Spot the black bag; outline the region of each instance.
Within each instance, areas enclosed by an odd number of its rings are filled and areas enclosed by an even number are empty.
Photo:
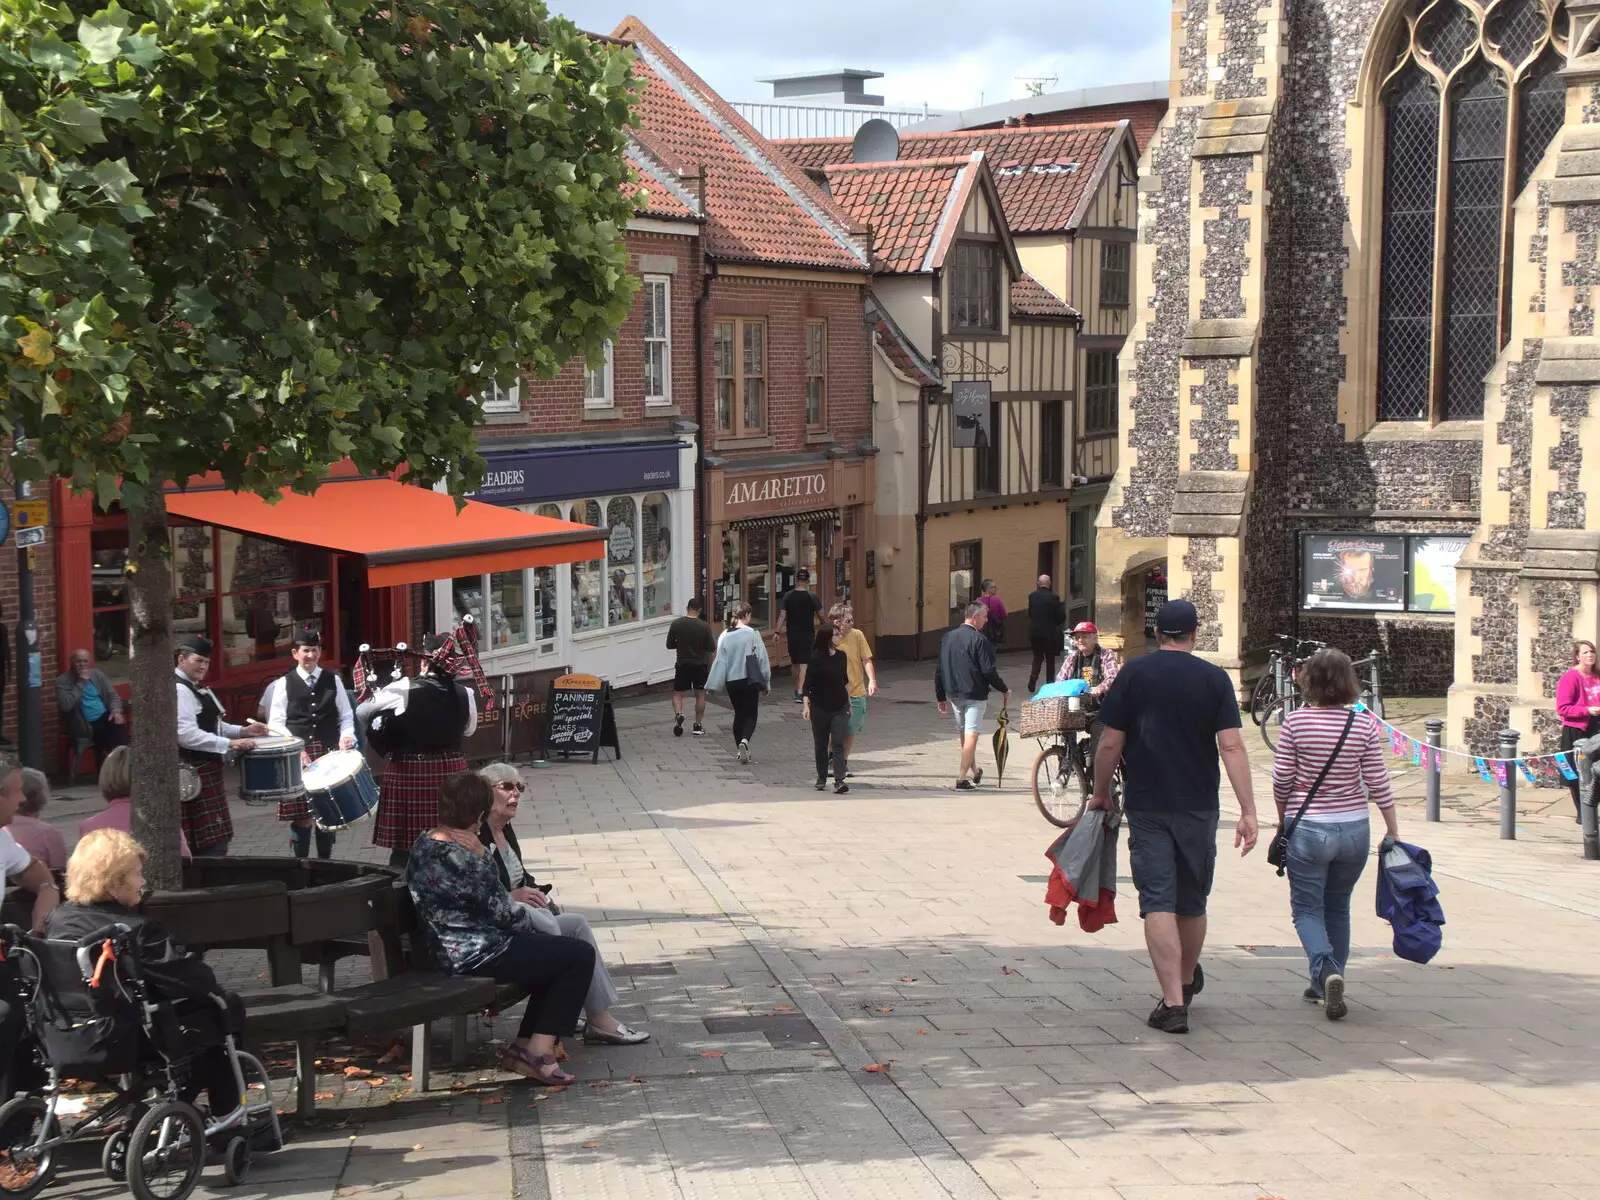
[[[1349,713],[1346,724],[1329,758],[1309,789],[1305,800],[1293,821],[1286,826],[1280,825],[1267,851],[1267,860],[1280,877],[1285,876],[1289,842],[1331,767],[1338,757],[1347,739],[1357,713],[1352,709]]]

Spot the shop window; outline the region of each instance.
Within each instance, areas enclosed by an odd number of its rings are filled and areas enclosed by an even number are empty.
[[[949,587],[949,623],[952,627],[965,621],[965,607],[978,596],[982,569],[981,540],[953,543],[950,548]]]
[[[713,322],[713,362],[716,385],[717,429],[738,436],[761,435],[765,426],[765,325],[761,320],[729,319]]]
[[[467,577],[458,577],[452,580],[452,593],[453,609],[458,622],[469,615],[480,632],[487,631],[484,606],[484,576],[475,575]]]
[[[327,622],[328,587],[331,577],[331,556],[327,550],[303,544],[280,542],[222,529],[217,536],[218,590],[222,591],[220,638],[225,665],[232,666],[289,656],[295,629],[303,627],[322,629]]]
[[[586,408],[610,408],[613,403],[613,343],[608,339],[604,345],[600,360],[595,366],[585,368],[585,384],[584,403]]]
[[[213,557],[214,541],[213,528],[207,525],[175,525],[170,529],[173,582],[173,594],[175,598],[205,595],[215,592],[216,584]]]
[[[1064,401],[1056,400],[1041,403],[1039,407],[1039,487],[1062,487],[1064,480]]]
[[[1100,304],[1110,307],[1126,307],[1129,303],[1130,290],[1129,283],[1131,248],[1130,243],[1106,241],[1100,245]]]
[[[644,321],[643,334],[645,403],[667,405],[672,402],[670,351],[670,277],[647,275],[643,279]]]
[[[644,497],[641,507],[641,557],[643,618],[648,619],[669,615],[673,612],[672,565],[672,542],[669,499],[664,494],[656,493]]]
[[[722,539],[722,573],[718,583],[718,594],[713,597],[715,619],[720,620],[725,617],[727,609],[744,597],[743,543],[744,533],[734,530],[725,530]]]
[[[525,645],[528,639],[525,571],[514,571],[459,578],[451,581],[456,618],[471,615],[479,635],[479,650],[483,653]]]
[[[92,652],[97,666],[113,683],[130,680],[131,643],[129,614],[130,592],[124,572],[128,550],[127,530],[94,530],[91,535],[91,568],[94,644]]]
[[[1000,327],[999,306],[999,271],[997,246],[990,243],[962,241],[955,246],[955,266],[950,285],[953,329],[998,332]]]
[[[605,616],[605,585],[604,581],[605,559],[596,559],[570,565],[572,617],[572,628],[575,632],[603,628]],[[570,521],[596,527],[603,525],[601,506],[597,500],[575,502],[570,508]]]
[[[745,602],[751,607],[752,623],[758,628],[769,628],[772,620],[772,531],[767,529],[744,531],[744,559]]]
[[[531,569],[528,573],[531,587],[530,607],[532,622],[532,635],[535,641],[547,642],[556,638],[558,629],[556,603],[556,568],[552,566],[542,566]]]
[[[636,503],[630,495],[611,499],[606,509],[606,520],[610,530],[608,549],[609,574],[608,579],[607,624],[613,626],[633,622],[639,619],[637,561],[639,545]]]
[[[780,598],[795,587],[800,564],[801,526],[785,525],[775,530],[775,584],[776,593]]]
[[[532,510],[535,515],[560,520],[566,519],[559,504],[545,503],[537,506]]]
[[[1089,350],[1085,357],[1085,410],[1084,431],[1086,436],[1115,433],[1117,429],[1118,385],[1116,365],[1116,352],[1111,350]]]
[[[504,386],[492,379],[486,379],[478,395],[481,412],[485,414],[495,414],[516,413],[520,411],[520,383],[514,381],[508,386]],[[480,368],[474,368],[474,374],[481,374]]]
[[[806,424],[809,429],[820,429],[825,423],[826,369],[826,346],[827,322],[822,320],[809,320],[806,325],[806,344],[805,353],[806,375]]]
[[[987,445],[978,447],[974,452],[976,468],[975,483],[976,491],[981,494],[997,494],[1002,491],[1002,462],[1001,449],[1004,438],[1000,402],[990,401],[989,425],[991,436]]]

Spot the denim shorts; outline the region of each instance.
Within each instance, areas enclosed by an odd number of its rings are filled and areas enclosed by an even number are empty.
[[[981,732],[983,719],[986,713],[987,700],[965,700],[953,698],[949,701],[959,735]]]
[[[1217,850],[1218,810],[1191,810],[1187,811],[1130,811],[1125,814],[1129,832],[1129,854],[1133,879],[1139,895],[1141,918],[1151,913],[1173,913],[1179,916],[1205,916],[1208,895],[1212,887]]]

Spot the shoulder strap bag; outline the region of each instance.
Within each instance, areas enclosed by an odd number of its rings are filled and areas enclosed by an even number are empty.
[[[1291,823],[1280,826],[1267,850],[1267,860],[1280,877],[1285,876],[1289,842],[1332,766],[1339,756],[1351,731],[1357,712],[1351,708],[1345,726],[1332,752],[1308,791],[1305,800]]]

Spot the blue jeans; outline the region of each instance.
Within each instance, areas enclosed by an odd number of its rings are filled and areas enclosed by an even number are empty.
[[[1311,987],[1320,995],[1324,966],[1343,975],[1348,961],[1351,934],[1350,901],[1353,890],[1365,867],[1370,848],[1370,822],[1364,819],[1352,822],[1322,823],[1304,820],[1295,829],[1289,845],[1287,864],[1293,921],[1308,959]]]

